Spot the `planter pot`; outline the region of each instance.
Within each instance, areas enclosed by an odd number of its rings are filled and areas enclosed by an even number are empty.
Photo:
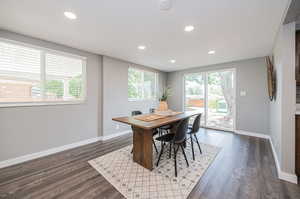
[[[157,111],[168,111],[168,105],[166,101],[160,101],[159,104]]]

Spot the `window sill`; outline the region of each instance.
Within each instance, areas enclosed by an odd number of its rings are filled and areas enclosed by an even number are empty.
[[[78,100],[74,101],[58,101],[52,102],[54,101],[35,102],[30,102],[8,103],[0,103],[0,108],[18,107],[28,107],[41,106],[45,106],[62,105],[70,105],[83,104],[87,101],[85,100]]]

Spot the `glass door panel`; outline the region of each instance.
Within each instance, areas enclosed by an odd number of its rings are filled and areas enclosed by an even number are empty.
[[[207,75],[207,111],[206,126],[212,128],[228,130],[234,130],[234,115],[235,99],[234,70],[224,70],[226,71],[208,72]]]
[[[201,112],[202,114],[201,121],[201,125],[205,126],[205,74],[199,73],[192,73],[194,74],[189,74],[185,75],[184,79],[185,85],[185,111],[190,111],[197,110]],[[192,120],[189,121],[192,123]]]

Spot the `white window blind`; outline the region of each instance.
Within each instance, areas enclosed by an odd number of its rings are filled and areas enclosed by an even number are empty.
[[[146,71],[141,70],[130,67],[129,66],[128,73],[128,99],[131,100],[153,100],[156,98],[157,88],[157,73]]]
[[[80,101],[84,99],[85,59],[71,56],[67,56],[63,53],[57,52],[54,53],[50,50],[31,47],[26,47],[26,45],[0,40],[0,106],[5,106],[22,104],[27,103],[34,103],[61,102]]]
[[[46,53],[46,76],[45,95],[47,99],[52,100],[61,100],[59,99],[68,100],[73,100],[82,97],[82,64],[83,66],[82,60]]]

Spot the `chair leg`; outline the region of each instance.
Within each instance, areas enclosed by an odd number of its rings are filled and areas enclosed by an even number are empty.
[[[192,156],[194,161],[195,160],[194,149],[193,145],[193,141],[192,134],[190,134],[190,139],[192,151]]]
[[[186,161],[188,168],[189,166],[189,165],[185,152],[184,148],[182,144],[180,144],[180,146],[184,155],[184,157]]]
[[[179,147],[179,145],[176,151],[175,146],[175,144],[173,144],[174,154],[174,161],[175,173],[175,177],[177,177],[177,158],[176,158]]]
[[[200,154],[202,154],[202,151],[198,140],[196,134],[194,134],[196,141],[200,151]]]
[[[158,166],[162,153],[163,155],[164,144],[163,144],[160,152],[156,166]]]
[[[152,139],[152,140],[156,153],[158,153],[158,151],[157,147],[153,138]]]
[[[170,141],[169,152],[169,160],[171,158],[172,148],[172,143]]]

